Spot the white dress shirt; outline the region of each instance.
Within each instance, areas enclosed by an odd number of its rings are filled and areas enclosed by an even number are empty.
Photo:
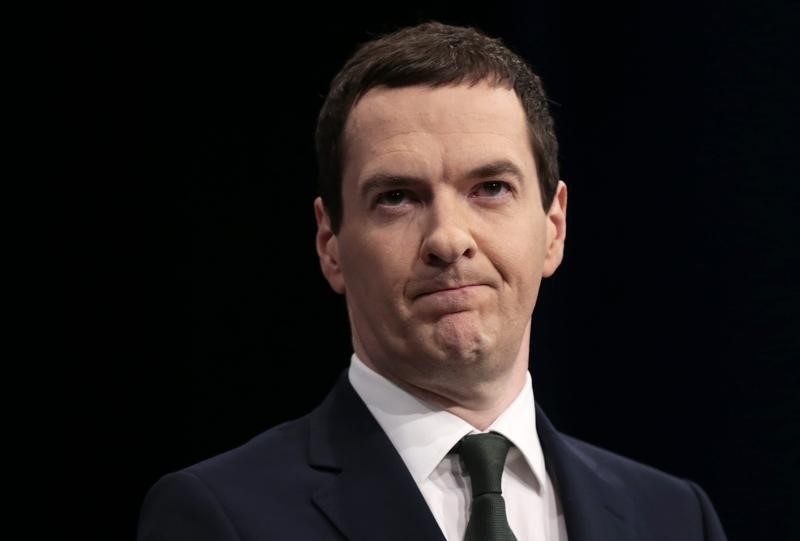
[[[354,353],[348,373],[350,382],[399,453],[448,541],[463,541],[470,509],[471,489],[469,477],[463,474],[457,455],[448,453],[464,435],[481,432],[460,417],[423,402],[366,366]],[[518,396],[487,430],[500,433],[513,443],[507,457],[501,483],[510,526],[518,541],[563,541],[567,539],[564,519],[554,487],[547,472],[535,425],[535,410],[531,378],[528,372],[525,385]]]

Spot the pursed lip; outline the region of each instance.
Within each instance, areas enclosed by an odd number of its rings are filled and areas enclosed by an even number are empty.
[[[465,283],[463,284],[458,284],[438,286],[434,285],[428,287],[424,287],[413,296],[415,300],[422,297],[436,293],[448,291],[453,291],[470,287],[484,285],[479,283]]]

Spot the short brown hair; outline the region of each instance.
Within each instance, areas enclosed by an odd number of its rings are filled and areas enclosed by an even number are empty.
[[[518,55],[511,51],[498,39],[491,38],[473,28],[452,26],[433,21],[397,31],[361,45],[334,78],[318,118],[316,140],[320,194],[330,217],[332,230],[337,234],[342,222],[342,170],[344,130],[348,116],[358,100],[372,88],[382,86],[391,88],[421,85],[436,87],[465,83],[474,84],[483,81],[513,89],[520,99],[527,118],[530,137],[544,208],[549,210],[558,182],[558,145],[546,96],[540,79]]]

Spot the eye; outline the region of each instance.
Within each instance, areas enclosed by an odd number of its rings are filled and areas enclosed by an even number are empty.
[[[503,196],[512,191],[509,183],[501,181],[488,181],[480,184],[472,194],[474,196],[480,196],[492,198],[497,198]]]
[[[390,206],[399,206],[408,200],[409,196],[406,190],[397,189],[385,192],[378,195],[375,202],[379,205]]]

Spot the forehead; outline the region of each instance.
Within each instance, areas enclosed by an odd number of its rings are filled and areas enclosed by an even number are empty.
[[[408,159],[459,152],[506,154],[495,158],[512,158],[524,162],[533,159],[528,135],[527,120],[520,100],[512,89],[481,82],[471,86],[466,84],[440,87],[416,86],[397,88],[378,87],[370,90],[353,107],[346,124],[344,135],[344,171],[362,168],[365,161],[400,158],[403,154]]]

